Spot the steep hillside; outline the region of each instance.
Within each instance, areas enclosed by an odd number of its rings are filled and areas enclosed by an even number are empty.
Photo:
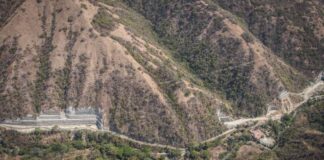
[[[204,86],[214,92],[219,92],[228,100],[234,103],[234,110],[238,115],[253,116],[264,114],[266,109],[266,103],[277,97],[279,91],[286,89],[291,90],[297,90],[301,88],[305,85],[305,78],[294,69],[286,64],[274,55],[272,51],[265,46],[248,31],[240,22],[238,18],[214,4],[201,1],[164,1],[138,0],[132,1],[124,0],[127,4],[141,13],[153,23],[154,29],[160,37],[162,43],[169,47],[173,52],[174,57],[178,60],[187,65],[191,72],[204,81]]]
[[[182,146],[218,135],[225,129],[216,113],[220,111],[232,117],[251,117],[266,114],[268,104],[276,100],[281,91],[287,90],[296,92],[306,86],[310,79],[298,71],[302,69],[292,63],[286,63],[279,54],[286,52],[276,50],[262,39],[252,27],[247,27],[243,20],[237,17],[238,13],[232,14],[221,0],[218,4],[212,1],[195,0],[185,1],[137,0],[74,0],[64,1],[38,0],[14,1],[4,0],[0,7],[4,9],[0,14],[0,120],[17,118],[30,114],[36,115],[49,109],[58,111],[71,107],[88,107],[101,108],[104,113],[104,122],[105,128],[141,141]],[[322,57],[315,56],[309,63],[314,63]]]
[[[263,43],[274,51],[279,56],[286,60],[285,61],[304,73],[314,76],[316,73],[324,68],[324,53],[323,55],[324,47],[324,2],[320,0],[289,0],[285,1],[275,0],[271,1],[263,0],[245,0],[241,1],[229,0],[213,0],[225,9],[239,16],[253,34],[257,36]]]
[[[137,139],[145,141],[182,145],[194,141],[203,140],[218,134],[223,128],[219,122],[216,114],[218,109],[230,108],[229,104],[217,95],[198,85],[202,82],[171,58],[167,50],[160,46],[156,40],[150,24],[147,20],[121,3],[117,3],[113,6],[102,3],[75,0],[73,1],[25,1],[15,12],[0,32],[1,49],[0,60],[1,69],[0,98],[1,119],[14,118],[25,115],[29,113],[36,114],[49,109],[58,110],[71,106],[76,107],[98,107],[103,109],[105,114],[105,126],[110,129]]]
[[[0,3],[0,28],[5,25],[6,21],[7,23],[8,21],[13,15],[13,14],[15,11],[19,6],[20,5],[25,1],[23,0],[19,0],[11,1],[5,0],[1,0]]]
[[[324,159],[324,153],[322,152],[324,148],[323,143],[324,145],[324,112],[323,114],[324,108],[324,101],[322,100],[320,101],[307,103],[302,109],[298,111],[295,118],[294,118],[289,126],[283,132],[279,137],[279,143],[275,151],[280,159]]]
[[[292,159],[297,160],[320,159],[324,159],[323,147],[324,141],[324,136],[323,129],[324,125],[323,120],[324,102],[323,99],[321,100],[310,101],[306,103],[299,109],[293,113],[283,116],[280,121],[268,121],[264,123],[259,123],[250,127],[240,127],[229,136],[224,136],[212,142],[189,147],[187,155],[187,159],[223,159],[246,160],[246,159],[253,160],[290,160]],[[269,141],[269,137],[275,138],[274,139],[275,144],[269,145],[269,142],[267,143],[266,138]]]

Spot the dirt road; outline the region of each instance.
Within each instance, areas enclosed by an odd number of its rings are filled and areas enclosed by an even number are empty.
[[[232,121],[226,122],[223,124],[229,128],[234,128],[237,126],[246,124],[250,122],[261,121],[274,120],[278,120],[284,115],[282,114],[278,114],[274,116],[269,115],[265,115],[260,117],[252,118],[244,118]],[[287,113],[290,113],[298,108],[309,100],[313,98],[320,99],[318,98],[323,98],[323,96],[318,96],[312,97],[312,93],[316,91],[316,89],[322,85],[324,85],[324,82],[322,81],[317,81],[316,83],[310,86],[305,89],[300,93],[298,93],[298,94],[303,96],[304,100],[301,102],[291,107],[294,108]],[[297,93],[292,93],[295,94]]]
[[[186,151],[186,149],[184,148],[167,145],[152,143],[145,142],[137,140],[134,139],[118,133],[111,131],[108,129],[102,130],[98,130],[96,126],[82,125],[60,125],[59,128],[63,130],[79,130],[83,129],[100,132],[106,132],[118,137],[138,144],[147,146],[163,148],[167,148],[181,151],[181,157],[184,158]],[[211,138],[203,141],[199,143],[204,143],[211,142],[221,137],[232,133],[236,131],[235,127],[241,125],[251,122],[267,121],[268,119],[277,120],[279,119],[284,115],[280,114],[282,115],[270,116],[264,116],[253,118],[245,118],[223,123],[230,129],[217,136]],[[15,130],[24,133],[28,133],[32,132],[36,129],[34,128],[39,128],[42,130],[50,130],[55,126],[26,126],[16,125],[4,124],[0,124],[0,127],[5,127],[3,128]],[[296,109],[300,106],[305,103],[311,98],[312,94],[319,86],[324,85],[323,81],[317,81],[316,83],[308,87],[300,93],[297,94],[302,95],[303,95],[304,99],[303,101],[295,105],[293,108]],[[315,98],[324,98],[324,96],[315,96],[317,97],[312,97]]]

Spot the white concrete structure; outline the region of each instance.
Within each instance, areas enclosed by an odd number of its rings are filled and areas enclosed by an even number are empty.
[[[100,109],[97,110],[93,108],[87,107],[89,108],[82,108],[76,109],[69,107],[65,112],[61,111],[55,111],[51,110],[43,112],[42,111],[39,115],[35,117],[31,115],[27,115],[27,116],[20,119],[12,120],[5,120],[3,124],[25,125],[40,126],[61,125],[59,126],[66,125],[81,125],[96,126],[102,128],[103,126],[102,114]]]

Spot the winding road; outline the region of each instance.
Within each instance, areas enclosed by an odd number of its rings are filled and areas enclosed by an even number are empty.
[[[290,94],[295,94],[299,95],[303,97],[303,101],[300,101],[302,102],[296,104],[291,108],[294,108],[286,113],[291,113],[309,100],[312,99],[320,99],[324,98],[324,95],[323,95],[312,97],[312,95],[316,90],[319,87],[323,85],[324,87],[324,82],[319,80],[317,80],[314,84],[306,88],[300,93],[293,93],[287,92]],[[279,120],[285,114],[279,114],[274,116],[270,115],[265,115],[260,117],[252,118],[244,118],[228,122],[224,122],[224,125],[228,127],[229,128],[234,128],[237,126],[243,125],[249,123],[249,122],[273,120]]]
[[[114,132],[108,129],[100,130],[95,127],[97,126],[81,125],[70,125],[66,126],[58,126],[60,129],[65,130],[72,130],[70,131],[84,129],[93,131],[110,133],[110,134],[120,138],[123,139],[142,145],[153,147],[173,149],[174,150],[179,150],[181,153],[181,157],[183,158],[186,152],[185,148],[178,147],[167,145],[152,143],[136,140],[127,136]],[[206,143],[211,142],[223,136],[233,133],[237,129],[234,127],[238,126],[252,122],[266,121],[271,119],[273,120],[277,120],[279,119],[284,115],[282,114],[274,116],[267,116],[267,115],[259,117],[253,118],[244,118],[223,123],[230,129],[216,136],[206,140],[199,142],[202,143]],[[317,80],[314,84],[310,86],[303,90],[303,92],[299,93],[290,93],[292,94],[296,94],[301,95],[304,99],[303,101],[293,106],[293,110],[289,112],[291,112],[299,107],[311,99],[323,99],[324,95],[323,95],[312,97],[312,94],[319,86],[324,85],[324,81]],[[55,126],[26,126],[18,125],[4,124],[0,124],[0,127],[4,128],[19,131],[17,132],[28,133],[32,132],[36,129],[34,128],[39,128],[42,130],[50,130]]]

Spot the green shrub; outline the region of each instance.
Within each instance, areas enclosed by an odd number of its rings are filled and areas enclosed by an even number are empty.
[[[99,9],[98,13],[95,16],[92,23],[97,31],[98,31],[104,36],[108,35],[116,26],[116,25],[112,16],[103,9]]]
[[[251,34],[247,32],[245,32],[241,35],[244,40],[248,43],[249,43],[253,42],[253,38]]]
[[[61,143],[53,143],[55,144],[51,144],[50,147],[52,152],[57,153],[64,154],[62,153],[67,153],[69,151],[69,147],[65,144]]]
[[[73,140],[82,140],[83,134],[83,132],[82,131],[78,131],[76,132],[75,132]]]
[[[72,144],[73,147],[79,150],[85,149],[86,148],[86,144],[81,140],[76,140],[78,141],[73,141]]]
[[[176,159],[180,157],[181,155],[181,151],[179,150],[168,150],[167,155],[168,158],[172,159]]]
[[[281,122],[286,126],[288,126],[292,124],[293,120],[293,116],[288,114],[286,114],[281,118]]]

